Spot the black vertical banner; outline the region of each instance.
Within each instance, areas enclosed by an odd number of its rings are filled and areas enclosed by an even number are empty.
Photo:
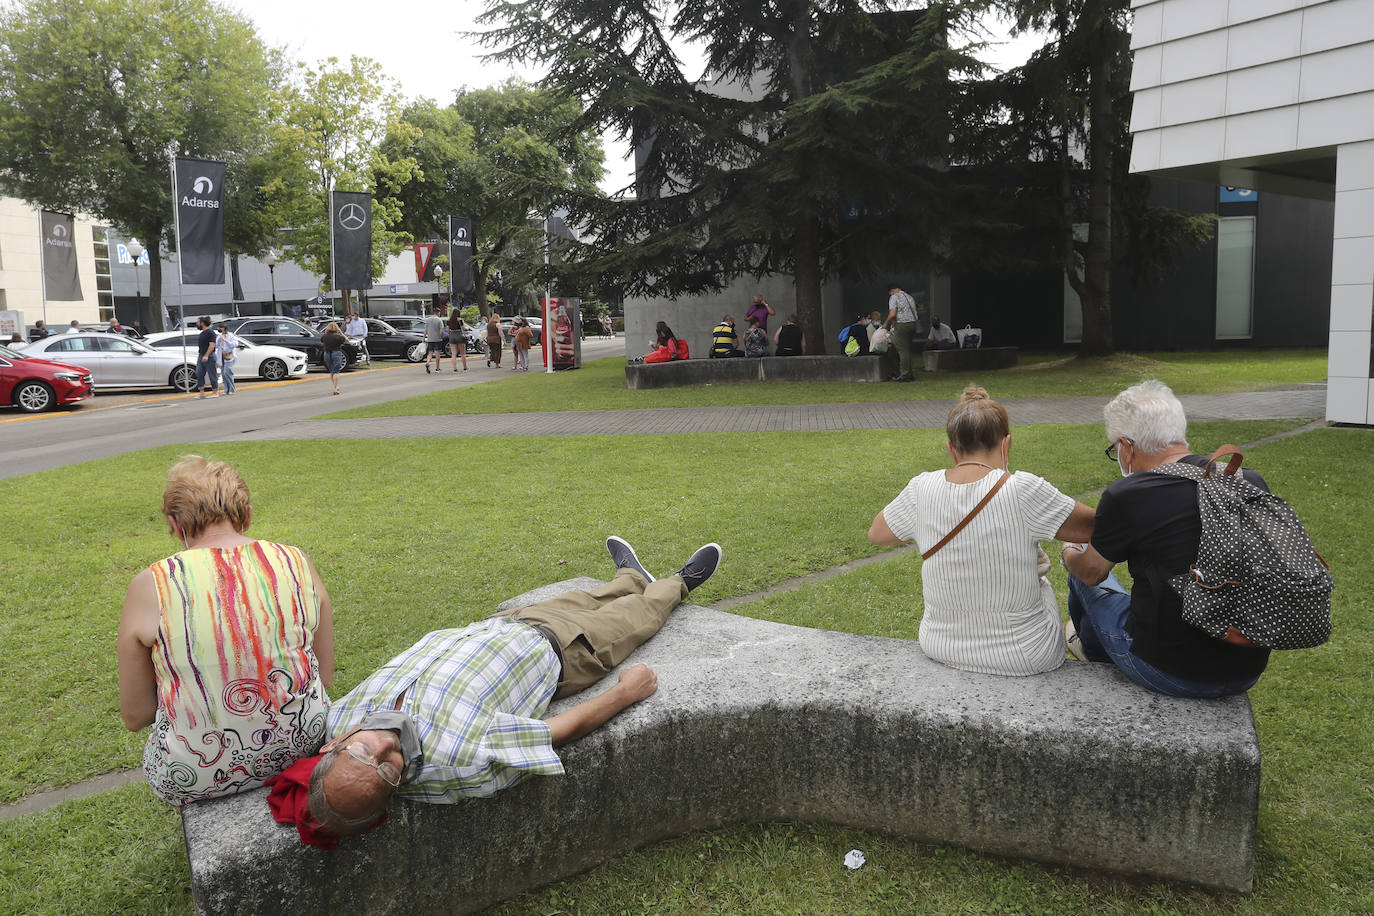
[[[371,265],[372,255],[371,195],[364,192],[332,191],[331,196],[331,240],[333,285],[336,290],[371,288],[372,283]]]
[[[473,253],[472,220],[468,218],[450,217],[450,265],[451,287],[454,293],[464,293],[472,291],[474,282],[472,257]]]
[[[74,219],[72,215],[42,210],[40,214],[41,254],[44,299],[55,301],[79,301],[83,299],[79,279],[77,251],[74,240]]]
[[[225,162],[177,157],[174,168],[174,185],[178,259],[181,281],[184,285],[219,285],[225,282],[223,186],[225,175]]]

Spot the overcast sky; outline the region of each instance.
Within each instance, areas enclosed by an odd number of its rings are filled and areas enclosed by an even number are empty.
[[[260,35],[270,45],[285,47],[293,58],[313,62],[333,56],[345,61],[352,55],[371,57],[397,82],[408,97],[426,96],[444,104],[461,87],[479,88],[495,84],[513,75],[533,81],[541,72],[481,61],[484,50],[462,33],[477,29],[475,19],[485,5],[479,0],[451,0],[443,4],[415,4],[381,5],[372,0],[226,0],[228,6],[238,8],[257,24]],[[626,186],[633,171],[625,149],[606,143],[606,164],[608,175],[601,185],[609,192]],[[989,59],[1000,67],[1019,64],[1038,43],[1032,38],[1006,43]],[[997,28],[996,33],[1005,41],[1004,29]]]

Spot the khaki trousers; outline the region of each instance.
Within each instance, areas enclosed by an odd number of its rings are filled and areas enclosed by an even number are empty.
[[[612,581],[590,591],[574,590],[529,607],[503,612],[502,616],[544,627],[553,634],[563,654],[563,670],[554,699],[572,695],[598,682],[662,627],[672,610],[686,598],[688,590],[681,577],[676,575],[650,583],[634,570],[620,569]]]

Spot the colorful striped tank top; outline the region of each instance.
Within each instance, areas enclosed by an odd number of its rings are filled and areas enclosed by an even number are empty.
[[[182,552],[151,566],[160,608],[159,632],[151,650],[158,690],[158,710],[144,753],[144,771],[155,793],[174,804],[233,793],[258,786],[300,758],[316,753],[324,738],[328,698],[322,686],[312,643],[320,616],[319,599],[308,562],[300,549],[263,540],[231,548],[199,548]]]

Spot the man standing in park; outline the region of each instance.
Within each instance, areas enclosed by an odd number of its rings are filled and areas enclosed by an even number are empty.
[[[70,323],[68,328],[65,333],[71,334],[72,333],[79,333],[81,330],[79,320],[73,319]]]
[[[425,334],[427,351],[425,368],[428,375],[431,371],[430,364],[434,365],[433,372],[441,372],[444,342],[443,341],[445,328],[440,306],[435,305],[430,315],[425,318]]]
[[[743,357],[745,353],[738,347],[738,336],[734,328],[735,320],[732,315],[727,314],[713,330],[712,335],[712,347],[710,353],[710,358],[728,358]]]
[[[760,327],[766,334],[768,318],[775,314],[775,310],[764,298],[761,294],[755,294],[751,304],[746,312],[746,324],[750,318],[758,318]]]
[[[354,311],[350,316],[344,328],[344,332],[347,337],[356,341],[359,348],[363,353],[367,354],[367,346],[366,342],[368,331],[367,324],[359,314]]]
[[[496,615],[462,629],[433,631],[371,675],[329,709],[328,733],[336,736],[321,748],[323,756],[299,761],[273,783],[269,802],[278,821],[296,823],[303,842],[332,848],[340,837],[362,833],[378,825],[393,793],[411,801],[446,803],[492,795],[532,775],[561,775],[564,765],[553,749],[588,734],[621,711],[656,692],[656,675],[644,664],[627,668],[609,690],[544,720],[549,701],[578,693],[598,682],[662,627],[673,609],[717,570],[722,552],[716,543],[704,545],[670,578],[654,580],[625,540],[612,536],[606,544],[618,571],[613,581],[590,591],[570,591],[551,600]]]
[[[35,324],[33,329],[30,333],[30,341],[37,341],[47,338],[51,333],[47,328],[45,321],[39,319]]]
[[[196,379],[198,391],[197,398],[217,397],[218,377],[216,359],[217,337],[207,316],[202,316],[196,320],[199,331],[197,347]]]
[[[914,381],[912,366],[912,351],[913,339],[919,331],[919,325],[914,298],[894,283],[889,286],[889,313],[884,323],[884,328],[892,328],[893,338],[899,357],[899,372],[889,381],[904,382]]]

